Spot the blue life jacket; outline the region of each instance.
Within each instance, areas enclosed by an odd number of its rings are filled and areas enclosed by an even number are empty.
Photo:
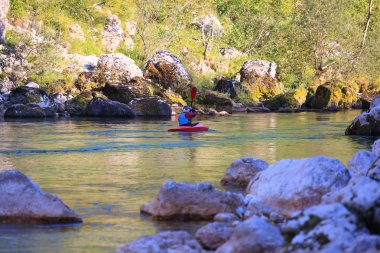
[[[186,113],[181,113],[178,118],[179,125],[182,126],[180,125],[185,125],[189,123],[191,123],[191,121],[186,118]]]

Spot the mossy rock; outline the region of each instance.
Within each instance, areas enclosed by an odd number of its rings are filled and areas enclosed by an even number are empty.
[[[160,98],[158,97],[147,97],[145,98],[138,98],[131,101],[128,105],[132,108],[136,115],[137,116],[159,116],[170,117],[172,113],[172,111],[170,105],[168,104]]]
[[[249,79],[245,81],[242,83],[242,87],[246,90],[247,90],[248,96],[252,101],[259,101],[269,99],[283,92],[283,87],[281,83],[280,83],[274,78],[268,75],[260,77],[257,77],[253,79]]]
[[[312,108],[315,109],[320,109],[327,108],[333,106],[341,106],[342,104],[343,93],[339,87],[332,83],[325,83],[325,84],[318,86],[318,87],[312,101]]]
[[[101,73],[87,72],[83,72],[81,73],[80,73],[76,81],[75,82],[75,86],[78,90],[82,92],[83,91],[92,90],[92,89],[104,87],[106,82],[105,78]]]
[[[153,95],[154,89],[149,81],[143,78],[135,78],[129,82],[118,85],[112,85],[107,83],[101,90],[105,96],[112,100],[127,104],[131,101],[136,98],[148,97]]]
[[[281,108],[300,109],[304,104],[306,100],[307,93],[307,89],[301,88],[296,90],[277,95],[272,98],[265,101],[264,102],[264,106],[267,107],[272,110],[275,111],[279,110]]]
[[[33,88],[25,86],[22,86],[15,89],[11,92],[10,98],[10,102],[13,104],[36,104],[42,102],[48,101],[49,99],[48,95],[44,90],[37,88]]]
[[[67,109],[70,115],[76,116],[80,116],[85,115],[86,108],[89,102],[90,101],[95,98],[101,98],[105,99],[109,99],[101,93],[98,92],[84,91],[77,96],[70,100],[67,104]]]
[[[205,90],[203,94],[200,96],[200,100],[202,104],[207,105],[207,106],[216,108],[217,111],[226,111],[230,113],[232,112],[232,108],[234,104],[233,100],[227,95],[225,94],[210,90]]]
[[[166,51],[157,51],[152,58],[147,61],[144,74],[144,77],[150,79],[154,82],[158,83],[166,89],[170,89],[177,93],[182,95],[189,90],[193,82],[192,78],[186,69],[178,58]]]

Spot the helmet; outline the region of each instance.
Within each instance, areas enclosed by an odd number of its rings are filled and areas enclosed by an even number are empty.
[[[190,112],[190,107],[188,106],[184,106],[183,108],[183,112],[186,113]]]

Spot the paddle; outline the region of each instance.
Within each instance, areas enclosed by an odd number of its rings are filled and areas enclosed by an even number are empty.
[[[191,108],[193,103],[193,102],[196,97],[197,92],[197,88],[196,87],[192,87],[191,90]]]

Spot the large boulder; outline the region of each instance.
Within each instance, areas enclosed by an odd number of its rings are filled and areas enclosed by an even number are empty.
[[[158,97],[147,97],[145,98],[138,98],[133,100],[128,104],[132,109],[135,112],[136,116],[166,116],[170,117],[172,113],[172,111],[171,106]]]
[[[352,247],[347,251],[350,252],[371,253],[380,252],[380,236],[378,235],[362,235],[358,237],[354,239],[356,240],[352,243]]]
[[[365,176],[358,175],[351,179],[347,186],[338,191],[327,194],[323,197],[323,203],[329,204],[332,203],[342,203],[348,208],[353,211],[361,217],[366,223],[369,228],[375,232],[380,233],[380,182]]]
[[[373,99],[369,111],[364,112],[356,117],[352,122],[347,128],[345,132],[346,135],[364,135],[379,136],[380,134],[380,96],[378,96]]]
[[[0,3],[0,44],[4,44],[5,42],[5,36],[7,24],[7,16],[9,8],[9,0],[2,0]]]
[[[287,108],[292,110],[296,110],[299,109],[305,104],[307,95],[307,90],[303,88],[302,88],[295,90],[291,91],[281,94],[275,96],[264,102],[265,107],[266,107],[273,111],[278,111],[282,109]]]
[[[205,249],[211,250],[215,250],[227,241],[231,236],[233,232],[233,228],[231,224],[223,222],[212,222],[198,229],[195,235],[196,238]]]
[[[368,232],[358,218],[341,204],[337,203],[336,204],[313,206],[301,212],[297,212],[292,215],[285,224],[283,224],[281,229],[287,240],[287,252],[351,252],[352,242],[354,242],[357,237],[368,234]]]
[[[246,158],[241,158],[234,161],[232,163],[227,169],[221,181],[221,185],[228,185],[244,187],[244,188],[248,185],[252,178],[256,176],[256,174],[268,168],[268,163],[262,160],[257,158],[245,157]]]
[[[275,79],[276,74],[276,70],[277,66],[276,63],[262,60],[249,60],[244,63],[240,71],[240,81],[242,84],[243,88],[247,90],[249,98],[255,101],[263,99],[267,99],[272,97],[281,93],[284,87]]]
[[[75,223],[82,222],[82,218],[62,202],[56,195],[43,192],[30,178],[16,170],[8,170],[0,173],[0,223],[11,223],[46,224],[69,223]]]
[[[29,104],[31,105],[15,104],[17,105],[12,105],[6,109],[4,113],[4,117],[9,118],[40,118],[51,117],[55,115],[55,114],[48,113],[48,115],[42,108],[37,105]]]
[[[22,86],[13,90],[10,95],[9,99],[10,107],[6,111],[4,115],[6,117],[55,117],[57,110],[57,106],[54,102],[54,100],[50,98],[46,92],[38,88],[34,88],[26,86]]]
[[[244,63],[240,71],[242,81],[252,81],[258,77],[263,77],[267,75],[271,76],[272,78],[276,78],[276,73],[277,65],[275,62],[271,62],[257,59],[258,60],[249,60]]]
[[[167,220],[171,219],[194,220],[212,220],[215,215],[219,213],[226,212],[238,214],[242,211],[241,208],[244,204],[242,195],[228,192],[223,192],[215,190],[211,184],[207,183],[201,183],[193,185],[184,183],[176,182],[171,180],[163,184],[163,185],[155,200],[152,202],[144,204],[140,207],[140,212],[151,215],[155,219]]]
[[[123,246],[116,250],[114,253],[153,253],[170,252],[203,253],[207,253],[202,248],[199,243],[190,236],[190,234],[184,231],[174,231],[176,232],[168,231],[164,231],[166,232],[161,232],[154,235],[143,236],[134,241]]]
[[[265,204],[277,210],[283,214],[288,215],[294,211],[300,210],[320,203],[323,195],[331,191],[339,190],[345,186],[351,178],[349,172],[339,160],[322,156],[315,156],[315,157],[300,159],[287,159],[281,160],[270,166],[265,170],[260,173],[252,180],[247,188],[247,192],[255,196]]]
[[[110,52],[114,52],[118,47],[122,41],[123,39],[123,32],[120,19],[115,15],[112,15],[106,18],[107,22],[102,32],[102,44],[106,51]]]
[[[208,90],[207,90],[201,95],[200,99],[201,99],[203,104],[207,105],[207,106],[216,108],[217,111],[226,111],[230,113],[231,113],[234,106],[234,102],[225,94],[214,91]]]
[[[148,81],[142,78],[135,78],[130,81],[121,85],[116,85],[106,84],[101,90],[105,96],[112,100],[127,104],[134,99],[139,98],[152,96],[152,91],[154,90],[152,86],[151,82]]]
[[[88,91],[84,91],[75,97],[67,101],[66,106],[66,108],[69,114],[73,116],[81,116],[85,115],[86,108],[89,101],[90,101],[94,98],[94,94],[92,92]]]
[[[232,235],[228,241],[216,250],[216,253],[264,253],[279,252],[284,245],[285,240],[281,234],[280,229],[258,217],[255,216],[239,224],[235,229]]]
[[[346,109],[351,108],[352,105],[360,99],[357,96],[357,92],[353,88],[349,87],[345,87],[341,88],[337,84],[328,82],[324,84],[317,87],[315,94],[311,102],[311,107],[314,109],[323,109],[328,110],[331,108]]]
[[[135,116],[135,114],[133,110],[125,104],[116,101],[106,100],[102,98],[93,98],[88,104],[86,110],[86,115],[88,116],[99,117],[125,117],[130,118]]]
[[[178,58],[166,51],[159,51],[154,54],[152,58],[147,61],[145,68],[144,77],[149,79],[160,84],[167,89],[171,89],[175,92],[185,95],[190,89],[191,85],[193,81],[190,75],[181,62]]]
[[[136,77],[142,77],[142,72],[132,59],[122,54],[118,53],[109,54],[103,55],[99,58],[97,68],[97,72],[102,75],[103,75],[106,81],[111,84],[117,84],[129,82],[131,80]]]

